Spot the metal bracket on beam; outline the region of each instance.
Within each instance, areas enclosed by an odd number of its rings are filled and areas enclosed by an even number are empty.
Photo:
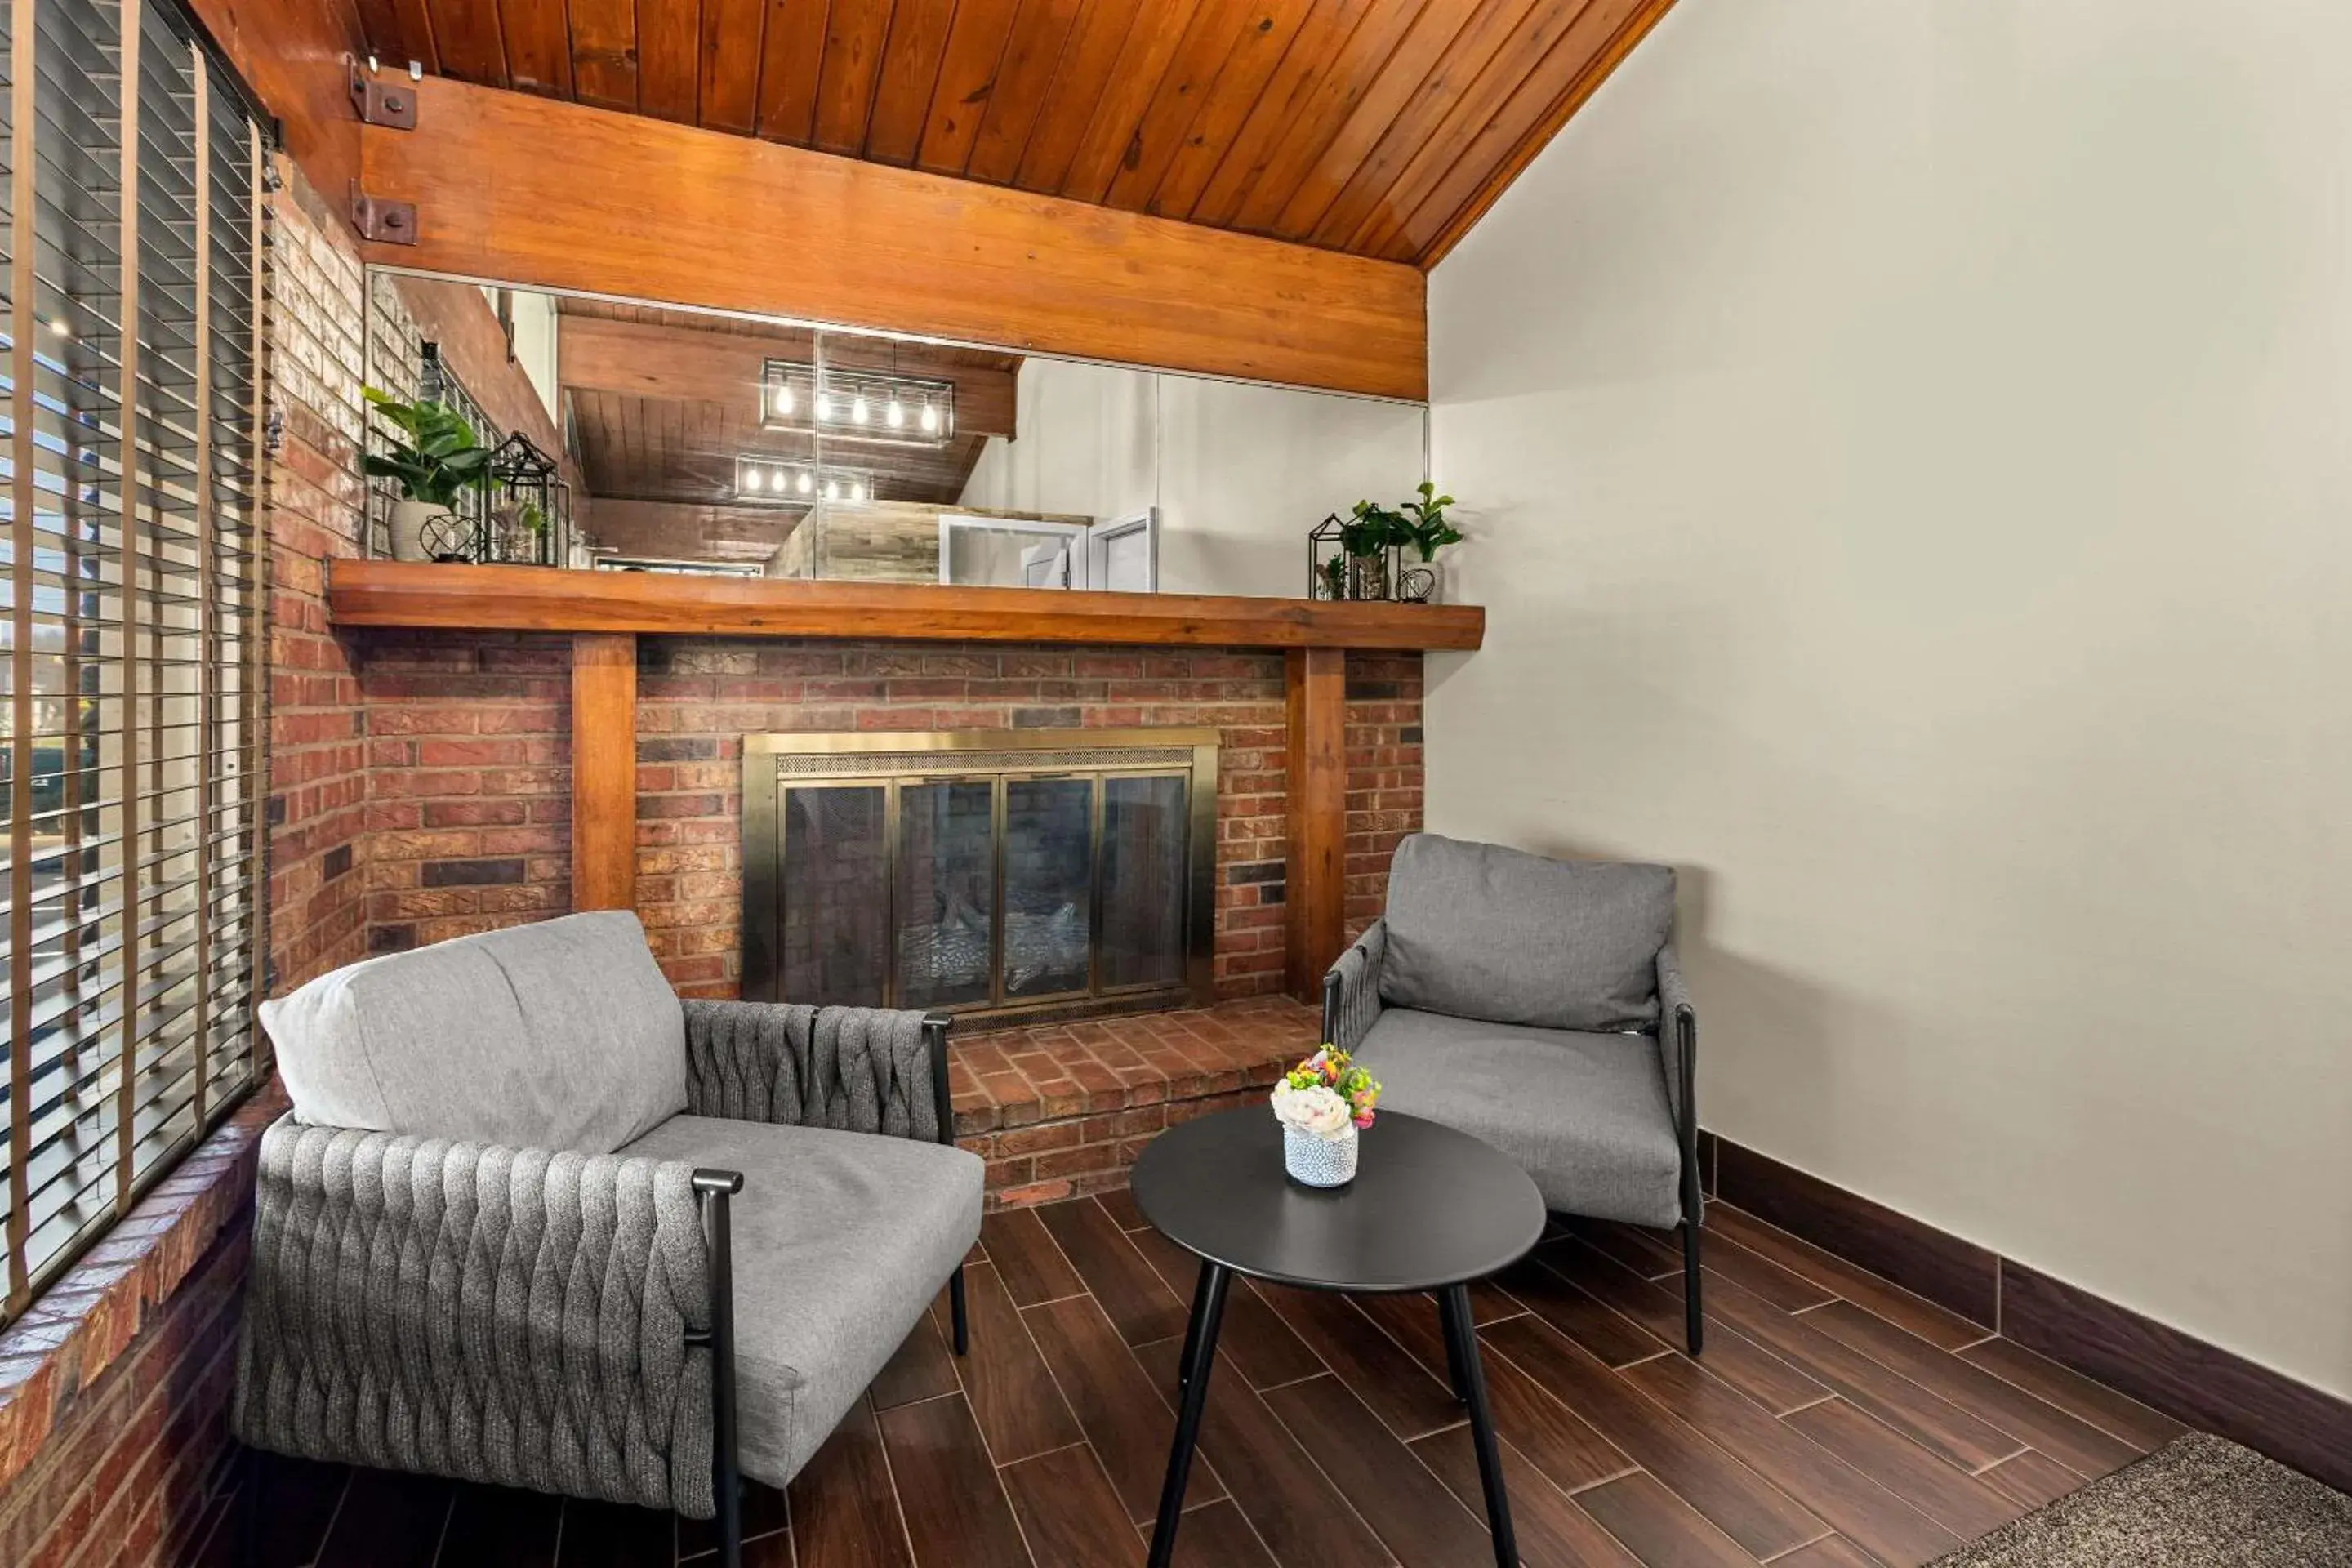
[[[352,196],[352,223],[363,239],[403,245],[416,245],[418,228],[417,209],[414,203],[384,200],[355,188]]]
[[[409,83],[379,81],[374,73],[373,58],[364,64],[353,59],[349,66],[349,94],[359,119],[367,125],[414,131],[417,124],[417,94]]]

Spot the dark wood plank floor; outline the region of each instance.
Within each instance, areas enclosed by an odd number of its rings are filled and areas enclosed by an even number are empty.
[[[1475,1308],[1525,1564],[1917,1564],[2130,1460],[2179,1433],[2175,1423],[1733,1210],[1717,1206],[1709,1226],[1709,1343],[1700,1363],[1682,1355],[1679,1255],[1670,1237],[1578,1221],[1475,1296]],[[1193,1267],[1118,1194],[990,1217],[970,1279],[972,1348],[960,1362],[946,1346],[941,1301],[785,1497],[756,1487],[746,1508],[754,1568],[1082,1568],[1140,1563],[1173,1421],[1171,1399]],[[1433,1305],[1420,1297],[1360,1300],[1238,1284],[1231,1300],[1178,1558],[1193,1568],[1453,1567],[1490,1562],[1471,1442],[1448,1390]],[[709,1526],[642,1511],[273,1459],[261,1557],[266,1568],[667,1567],[709,1558]],[[226,1528],[207,1556],[226,1561]]]

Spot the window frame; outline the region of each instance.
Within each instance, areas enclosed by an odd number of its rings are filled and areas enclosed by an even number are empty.
[[[8,836],[0,894],[5,903],[5,1289],[0,1324],[14,1320],[222,1122],[266,1075],[268,1055],[255,1013],[268,963],[268,566],[266,541],[271,122],[174,0],[13,0],[0,45],[7,59],[5,366],[5,546]]]

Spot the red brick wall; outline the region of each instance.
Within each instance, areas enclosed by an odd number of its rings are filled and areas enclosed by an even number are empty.
[[[1085,649],[647,637],[640,647],[638,908],[667,973],[685,991],[733,995],[740,985],[740,739],[746,733],[840,731],[1208,726],[1222,731],[1215,974],[1221,997],[1276,990],[1283,968],[1284,703],[1281,656],[1252,651]],[[559,913],[568,907],[568,646],[560,637],[375,634],[363,644],[359,681],[368,717],[369,941],[382,950]],[[1404,654],[1349,659],[1348,872],[1351,933],[1378,911],[1394,842],[1421,823],[1421,660]]]
[[[0,1339],[0,1471],[14,1477],[0,1492],[0,1562],[15,1568],[85,1568],[191,1563],[207,1540],[225,1543],[226,1498],[216,1496],[231,1454],[226,1422],[250,1235],[249,1205],[257,1133],[284,1106],[268,1093],[244,1106]]]
[[[330,630],[323,597],[327,560],[359,552],[363,485],[358,472],[363,284],[358,258],[342,229],[298,178],[279,198],[272,228],[271,361],[275,410],[284,432],[269,468],[268,524],[270,553],[270,937],[276,994],[364,954],[366,910],[360,867],[366,801],[365,734],[352,647]]]

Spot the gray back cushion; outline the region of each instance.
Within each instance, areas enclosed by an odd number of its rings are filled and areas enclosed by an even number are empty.
[[[338,969],[260,1008],[298,1120],[306,1123],[595,1154],[612,1152],[687,1108],[687,1074],[682,1006],[655,963],[635,915],[617,910],[580,914],[459,939]]]
[[[1380,993],[1391,1005],[1455,1016],[1535,1026],[1603,1033],[1651,1027],[1658,1019],[1655,961],[1672,929],[1675,875],[1667,866],[1553,860],[1508,848],[1418,834],[1402,841],[1392,862],[1385,918],[1388,940]]]

